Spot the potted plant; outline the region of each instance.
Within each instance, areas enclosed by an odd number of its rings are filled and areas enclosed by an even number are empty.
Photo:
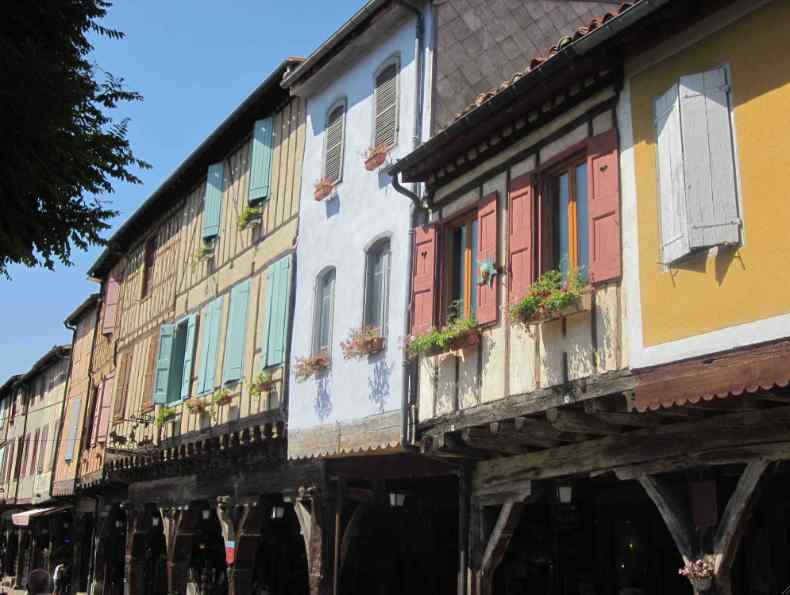
[[[314,197],[316,201],[321,201],[331,195],[335,187],[335,182],[327,178],[322,178],[314,184]]]
[[[513,321],[528,324],[547,321],[591,309],[591,294],[585,290],[585,283],[580,272],[576,270],[569,271],[566,278],[559,270],[553,270],[545,273],[531,286],[526,296],[520,301],[512,306],[510,311]]]
[[[696,593],[703,593],[711,589],[713,578],[715,571],[713,562],[707,557],[703,557],[696,560],[687,561],[683,567],[679,569],[679,574],[686,577],[691,583]]]
[[[238,228],[241,231],[245,229],[253,223],[259,222],[262,216],[262,207],[248,206],[244,208],[239,217]]]
[[[380,167],[386,160],[387,155],[392,147],[384,143],[380,143],[370,148],[365,153],[364,162],[366,170],[372,171]]]
[[[166,423],[173,420],[177,414],[176,408],[166,406],[162,406],[158,409],[155,420],[155,425],[161,428]]]
[[[274,383],[271,372],[267,371],[263,371],[258,373],[256,377],[254,378],[250,388],[250,394],[255,397],[259,397],[269,392],[273,389]]]
[[[195,399],[188,399],[185,403],[189,412],[193,414],[200,414],[204,413],[208,409],[209,405],[206,400],[194,398]]]
[[[480,333],[477,322],[474,316],[466,319],[457,319],[447,326],[440,329],[433,329],[424,334],[411,337],[407,340],[406,349],[410,357],[416,357],[420,355],[435,355],[449,351],[468,348],[478,344],[480,340]]]
[[[313,376],[318,374],[329,367],[331,362],[329,355],[323,351],[314,355],[306,357],[297,357],[295,361],[294,370],[295,376],[298,381],[303,381]]]
[[[200,246],[196,250],[193,255],[193,259],[198,263],[204,259],[208,257],[213,255],[214,251],[214,246],[213,242],[202,242]]]
[[[212,404],[215,406],[220,406],[228,404],[232,401],[232,397],[231,393],[228,389],[223,387],[223,388],[216,389],[212,395]]]
[[[381,334],[380,328],[367,325],[356,329],[351,329],[347,340],[340,343],[341,348],[343,352],[344,359],[359,359],[380,352],[384,349],[385,339]]]

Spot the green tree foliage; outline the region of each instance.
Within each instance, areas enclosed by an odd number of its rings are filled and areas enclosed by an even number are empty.
[[[72,246],[85,250],[89,245],[105,243],[101,234],[109,228],[108,220],[116,214],[99,200],[100,195],[112,192],[115,181],[141,183],[131,170],[150,167],[134,156],[127,138],[127,121],[113,121],[108,113],[121,102],[142,100],[141,95],[123,88],[124,81],[100,70],[89,58],[92,47],[87,37],[92,34],[121,40],[123,33],[99,25],[111,3],[105,0],[67,0],[47,1],[12,0],[5,4],[0,25],[0,275],[8,276],[8,266],[13,263],[52,268],[57,260],[69,266]]]

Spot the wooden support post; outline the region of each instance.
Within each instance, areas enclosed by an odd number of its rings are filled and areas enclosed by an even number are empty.
[[[338,478],[336,485],[336,496],[334,501],[335,513],[335,520],[333,541],[334,545],[333,550],[333,587],[332,591],[333,595],[339,595],[339,587],[341,556],[341,537],[343,532],[342,521],[342,514],[344,491],[344,482],[342,478]]]
[[[228,595],[243,595],[252,591],[252,581],[257,552],[261,537],[261,527],[263,522],[264,508],[257,499],[249,500],[242,503],[238,503],[228,496],[217,498],[217,514],[227,548],[229,542],[233,542],[235,547],[233,563],[228,567]]]
[[[199,511],[186,506],[179,509],[172,507],[164,507],[160,509],[167,551],[167,582],[169,595],[184,595],[186,591],[186,586],[188,575],[188,570]]]
[[[128,502],[123,504],[127,517],[127,526],[125,560],[125,582],[124,595],[145,595],[146,586],[145,581],[145,552],[151,525],[151,518],[143,506]]]
[[[326,539],[331,533],[331,523],[327,523],[326,506],[317,490],[306,491],[300,489],[300,494],[294,504],[295,511],[304,538],[308,568],[310,595],[328,595],[331,591],[333,585],[332,576],[332,566],[328,558],[331,551],[327,546]]]
[[[696,557],[697,551],[694,546],[694,537],[693,526],[688,508],[672,493],[671,489],[661,481],[651,476],[644,476],[639,478],[639,482],[658,509],[672,537],[679,552],[686,562]]]
[[[18,533],[17,538],[18,540],[16,565],[15,569],[16,573],[15,586],[17,588],[22,588],[24,583],[25,575],[25,561],[26,557],[25,550],[26,550],[28,541],[25,529],[17,529]]]
[[[99,504],[98,513],[92,546],[92,575],[89,588],[90,595],[102,595],[104,592],[107,578],[107,555],[109,552],[108,542],[110,539],[114,521],[117,513],[117,505],[107,504]]]
[[[470,576],[469,551],[469,524],[471,497],[471,470],[469,464],[464,464],[460,469],[458,478],[459,484],[459,536],[458,559],[458,574],[457,595],[467,595]]]
[[[353,512],[343,533],[340,551],[339,570],[341,577],[343,568],[348,557],[351,545],[358,532],[359,527],[362,522],[367,516],[371,509],[371,505],[363,501],[357,505]]]

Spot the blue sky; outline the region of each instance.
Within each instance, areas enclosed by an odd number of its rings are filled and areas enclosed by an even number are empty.
[[[120,214],[112,223],[115,229],[286,56],[306,56],[363,5],[365,0],[229,0],[223,3],[205,0],[116,0],[104,23],[127,33],[124,41],[96,39],[93,59],[101,68],[125,79],[127,87],[143,94],[144,102],[120,106],[115,118],[130,117],[129,135],[136,155],[153,165],[153,169],[139,173],[143,185],[116,185],[116,192],[107,198]],[[25,371],[54,344],[70,343],[71,335],[62,324],[65,317],[99,286],[86,279],[86,272],[102,250],[96,246],[85,253],[73,253],[74,267],[57,267],[55,271],[11,267],[11,281],[0,278],[0,384],[12,374]]]

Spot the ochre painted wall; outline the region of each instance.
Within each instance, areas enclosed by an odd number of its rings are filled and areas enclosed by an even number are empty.
[[[790,2],[777,0],[633,77],[631,84],[636,176],[640,274],[644,344],[651,346],[790,312],[790,236],[787,231],[790,220],[790,89],[787,65],[790,61],[790,36],[786,31],[790,16]],[[683,75],[704,71],[728,63],[732,73],[732,91],[742,195],[741,199],[745,244],[737,250],[723,250],[719,255],[703,253],[668,271],[660,265],[659,208],[657,201],[656,141],[653,101]]]

